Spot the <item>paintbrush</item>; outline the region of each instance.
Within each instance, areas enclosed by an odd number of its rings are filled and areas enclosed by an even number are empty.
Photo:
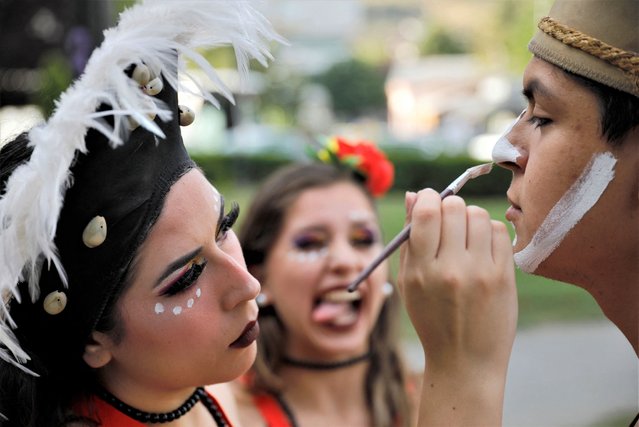
[[[400,231],[386,246],[367,268],[365,268],[349,286],[347,291],[352,292],[357,289],[358,285],[368,277],[379,264],[392,254],[399,246],[409,238],[411,227],[409,223],[405,228]],[[492,169],[493,163],[486,163],[469,168],[449,185],[440,193],[441,199],[455,194],[470,180],[482,175],[489,173]]]

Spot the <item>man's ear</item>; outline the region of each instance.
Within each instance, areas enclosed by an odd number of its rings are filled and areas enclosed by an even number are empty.
[[[103,367],[110,362],[112,355],[110,351],[110,346],[112,341],[108,335],[101,332],[93,331],[85,347],[83,355],[84,362],[91,367],[95,369]]]

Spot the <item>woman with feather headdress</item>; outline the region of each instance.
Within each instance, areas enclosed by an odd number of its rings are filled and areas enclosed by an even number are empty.
[[[243,373],[254,361],[258,331],[256,302],[260,284],[247,272],[237,238],[231,228],[238,215],[237,205],[225,206],[224,198],[206,179],[186,153],[179,128],[193,122],[193,112],[177,104],[178,70],[183,70],[185,57],[201,67],[227,99],[233,96],[197,49],[232,45],[241,74],[248,72],[248,60],[256,59],[265,65],[269,59],[268,42],[283,41],[248,1],[183,1],[149,0],[122,12],[118,26],[106,31],[103,44],[93,52],[83,75],[60,97],[55,112],[46,123],[6,144],[0,152],[0,296],[0,425],[32,427],[74,425],[129,426],[163,422],[187,426],[230,425],[229,419],[205,385],[228,381]],[[215,103],[213,96],[202,91],[201,95]]]

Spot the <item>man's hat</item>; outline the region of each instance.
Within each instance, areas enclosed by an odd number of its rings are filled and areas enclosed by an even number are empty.
[[[538,26],[539,30],[529,44],[529,50],[538,57],[571,72],[633,95],[639,97],[639,0],[557,0],[549,12],[549,16],[542,18]]]
[[[177,104],[178,71],[185,71],[185,57],[201,68],[223,96],[232,101],[232,95],[212,67],[196,49],[233,46],[240,75],[247,75],[250,59],[256,59],[265,66],[271,57],[267,49],[270,41],[283,41],[247,0],[147,0],[121,13],[117,27],[105,31],[104,42],[92,54],[82,75],[59,99],[54,113],[46,123],[31,130],[28,137],[32,152],[30,159],[11,172],[0,199],[0,358],[32,374],[60,371],[80,358],[86,341],[109,303],[116,299],[128,277],[134,257],[159,215],[170,186],[194,166],[182,142],[180,126],[192,122],[191,111]],[[200,95],[216,105],[213,95],[201,89]]]

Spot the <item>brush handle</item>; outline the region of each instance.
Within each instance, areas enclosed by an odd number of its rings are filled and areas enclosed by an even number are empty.
[[[367,266],[349,286],[347,290],[352,293],[358,286],[362,282],[387,258],[404,242],[410,237],[411,225],[410,223],[402,229],[384,248],[381,253],[377,256],[371,264]],[[451,187],[448,187],[440,193],[441,200],[455,193]]]

